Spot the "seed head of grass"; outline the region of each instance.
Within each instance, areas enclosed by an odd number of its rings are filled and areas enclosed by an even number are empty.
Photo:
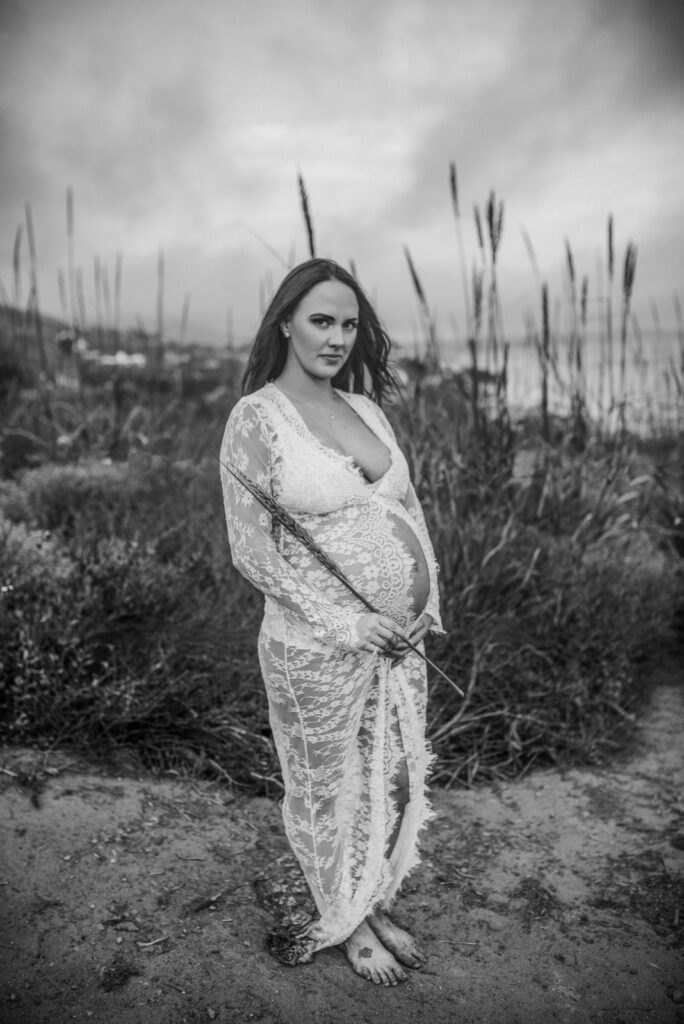
[[[631,241],[627,246],[625,256],[623,275],[623,294],[625,303],[629,304],[632,294],[634,283],[636,267],[637,252],[637,248]]]
[[[478,244],[481,252],[484,252],[484,238],[481,217],[479,208],[476,204],[474,207],[474,217]]]
[[[455,218],[459,221],[460,217],[456,165],[453,161],[450,164],[450,174],[449,178],[452,206]]]
[[[495,263],[502,236],[504,208],[503,201],[497,204],[494,191],[491,191],[488,200],[486,210],[487,221],[492,260],[492,263]]]

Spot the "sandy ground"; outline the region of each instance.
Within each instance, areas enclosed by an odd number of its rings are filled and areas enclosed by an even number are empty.
[[[412,925],[430,954],[429,965],[398,989],[377,989],[353,975],[339,949],[325,951],[310,965],[291,969],[277,964],[263,948],[270,917],[257,900],[253,880],[278,878],[289,861],[278,805],[266,799],[237,799],[216,785],[122,774],[94,773],[62,753],[44,757],[32,751],[0,750],[2,855],[0,945],[1,960],[0,1017],[5,1024],[59,1024],[76,1021],[170,1024],[207,1021],[277,1024],[348,1024],[443,1022],[450,1024],[529,1024],[553,1022],[666,1024],[684,1020],[684,743],[684,688],[668,678],[656,686],[635,754],[607,770],[546,771],[516,783],[434,795],[436,814],[425,839],[425,862],[411,877],[397,906],[397,918]]]

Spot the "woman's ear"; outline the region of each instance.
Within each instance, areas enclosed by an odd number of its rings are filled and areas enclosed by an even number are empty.
[[[281,326],[281,330],[283,335],[288,340],[290,336],[290,331],[289,327],[287,323],[283,322],[280,326]]]

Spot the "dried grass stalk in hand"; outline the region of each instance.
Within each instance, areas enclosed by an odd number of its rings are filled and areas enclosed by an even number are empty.
[[[380,614],[376,607],[354,587],[342,570],[317,544],[311,535],[275,498],[231,464],[219,459],[221,465],[252,494],[255,499],[269,512],[273,520],[286,530],[296,539],[371,612]],[[463,691],[436,665],[426,656],[404,635],[396,634],[397,638],[403,642],[427,664],[432,668],[463,697]]]

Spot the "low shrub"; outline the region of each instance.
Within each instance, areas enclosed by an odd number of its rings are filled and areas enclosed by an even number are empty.
[[[14,522],[5,516],[0,522],[0,575],[4,583],[0,599],[0,735],[11,742],[70,743],[99,754],[119,746],[132,747],[149,763],[195,768],[200,763],[238,783],[256,784],[251,771],[271,775],[275,761],[265,722],[265,706],[253,650],[260,614],[260,598],[230,566],[216,473],[158,463],[142,466],[139,460],[129,465],[40,468],[25,475],[20,494],[4,489],[5,504],[11,506]],[[214,536],[203,532],[210,519]]]
[[[663,531],[653,478],[636,466],[628,449],[573,454],[538,447],[528,476],[516,478],[507,429],[478,439],[435,402],[430,416],[405,404],[392,410],[400,440],[408,454],[439,559],[446,636],[429,638],[430,653],[467,693],[464,701],[440,679],[431,680],[429,733],[438,756],[436,780],[444,785],[525,772],[534,764],[600,761],[628,740],[651,660],[673,641],[673,616],[682,603],[682,573],[670,537]],[[215,459],[196,464],[134,453],[124,462],[93,460],[73,465],[45,465],[0,484],[0,648],[0,737],[11,742],[69,743],[99,754],[122,746],[136,751],[146,764],[212,773],[258,791],[278,787],[278,772],[255,650],[262,598],[231,568]]]
[[[682,572],[642,535],[626,542],[600,543],[583,551],[568,539],[548,538],[530,527],[509,539],[507,550],[492,556],[477,581],[462,574],[449,588],[448,616],[450,636],[434,640],[434,655],[467,692],[465,701],[448,692],[440,679],[433,682],[431,734],[439,760],[437,779],[445,784],[495,775],[521,774],[535,764],[598,763],[625,743],[631,733],[635,713],[646,694],[649,668],[673,645],[673,610],[682,588]]]

